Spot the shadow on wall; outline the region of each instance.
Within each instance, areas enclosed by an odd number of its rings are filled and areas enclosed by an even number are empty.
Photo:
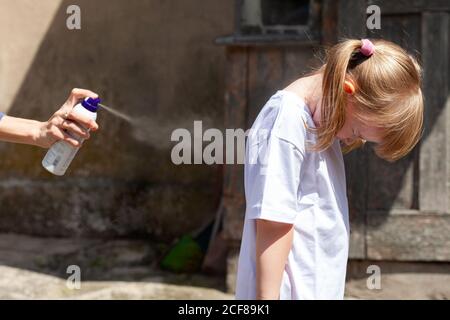
[[[133,125],[102,111],[99,115],[100,130],[82,148],[64,177],[51,176],[39,164],[46,151],[28,146],[0,144],[0,199],[1,207],[0,232],[10,232],[49,237],[145,237],[156,241],[169,242],[176,237],[193,229],[214,214],[220,198],[222,173],[220,166],[175,166],[170,160],[170,133],[179,126],[192,130],[194,120],[205,120],[204,126],[222,127],[224,55],[223,49],[214,45],[213,40],[219,34],[229,32],[232,22],[233,4],[225,1],[157,1],[83,0],[77,2],[81,9],[81,30],[68,30],[66,26],[66,9],[72,2],[62,1],[9,111],[9,115],[46,120],[65,99],[73,87],[89,88],[99,93],[105,104],[122,111],[135,120]]]

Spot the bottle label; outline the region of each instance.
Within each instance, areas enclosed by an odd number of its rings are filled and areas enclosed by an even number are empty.
[[[46,168],[52,172],[61,174],[65,172],[78,151],[79,148],[74,147],[63,141],[59,141],[52,146],[45,157],[43,163]]]

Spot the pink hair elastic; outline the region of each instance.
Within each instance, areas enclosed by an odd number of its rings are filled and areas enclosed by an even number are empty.
[[[374,53],[375,47],[373,43],[368,39],[362,39],[362,45],[360,49],[360,52],[365,56],[369,57]]]

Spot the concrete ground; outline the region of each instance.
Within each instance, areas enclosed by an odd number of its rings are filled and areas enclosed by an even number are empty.
[[[450,263],[422,262],[364,261],[352,260],[348,263],[347,274],[346,295],[348,298],[369,299],[442,299],[446,300],[450,299]],[[374,281],[374,272],[373,267],[377,267],[380,272],[379,282]],[[379,289],[374,288],[374,284],[379,285]]]
[[[450,300],[450,275],[436,274],[401,273],[399,274],[391,274],[382,276],[381,290],[374,289],[368,290],[366,283],[366,279],[354,280],[348,281],[346,287],[346,297],[349,299],[362,299],[417,300]]]
[[[118,240],[108,241],[102,240],[38,238],[12,234],[0,234],[0,299],[232,299],[233,296],[225,292],[223,277],[213,277],[196,274],[189,275],[175,274],[163,271],[158,268],[158,263],[165,248],[161,248],[154,244],[140,240]],[[381,265],[381,289],[368,290],[367,286],[366,267],[364,263],[351,263],[349,270],[349,277],[346,288],[346,299],[450,299],[450,269],[445,265],[408,268],[397,265]],[[69,265],[78,265],[81,271],[81,289],[70,289],[66,280],[71,274],[66,273]]]
[[[127,282],[123,281],[81,281],[81,289],[71,289],[66,284],[66,280],[53,276],[12,267],[0,266],[0,299],[100,299],[104,300],[115,299],[202,299],[212,300],[231,299],[233,297],[215,288],[201,287],[186,285],[161,283],[154,279]]]
[[[109,241],[103,240],[40,238],[13,234],[0,234],[0,299],[230,299],[234,297],[226,293],[223,277],[214,277],[197,274],[176,274],[160,270],[158,266],[162,252],[167,248],[160,248],[156,245],[145,241],[137,240],[117,240]],[[69,265],[79,266],[81,273],[81,289],[71,288],[67,284],[67,280],[74,272],[67,273]]]

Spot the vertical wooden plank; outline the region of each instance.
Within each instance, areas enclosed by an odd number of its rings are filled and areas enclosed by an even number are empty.
[[[249,128],[251,127],[259,112],[270,97],[276,90],[281,89],[283,82],[283,52],[281,47],[270,47],[256,46],[258,47],[249,48],[248,67],[248,116],[247,123]]]
[[[368,193],[367,206],[368,210],[382,210],[386,216],[391,210],[400,208],[405,209],[414,209],[416,205],[415,196],[414,166],[416,155],[415,151],[409,154],[409,155],[394,163],[390,163],[378,158],[371,150],[368,163],[369,170],[368,177],[368,182],[371,187]]]
[[[310,73],[321,66],[321,60],[314,56],[314,52],[315,48],[306,46],[300,47],[288,46],[290,47],[285,47],[283,53],[284,57],[283,72],[283,87],[288,85],[294,81]]]
[[[443,71],[449,69],[449,45],[448,41],[449,23],[449,16],[447,12],[424,12],[423,16],[422,33],[422,45],[424,73],[425,114],[424,125],[424,135],[421,143],[419,168],[420,172],[419,191],[419,203],[421,211],[449,212],[448,193],[449,160],[447,156],[448,143],[447,134],[448,127],[446,104],[449,74]]]
[[[246,125],[246,114],[247,104],[246,95],[247,88],[246,84],[247,76],[247,49],[242,47],[229,47],[227,50],[227,67],[228,71],[226,77],[225,112],[225,127],[230,129],[239,128],[245,129]],[[224,181],[223,192],[225,212],[224,219],[224,234],[226,239],[231,240],[240,241],[245,211],[244,191],[243,180],[243,164],[226,164],[224,170]],[[235,146],[235,155],[236,153],[236,144]]]
[[[362,149],[358,149],[344,156],[345,164],[347,189],[350,223],[350,242],[349,257],[355,259],[364,259],[366,256],[365,232],[366,226],[365,227],[366,204],[366,198],[368,186],[367,177],[367,167],[365,164],[368,156],[366,151]]]
[[[339,0],[338,9],[338,32],[339,38],[364,38],[366,34],[366,17],[367,1],[363,0]]]
[[[243,181],[244,166],[241,164],[225,164],[224,170],[223,191],[224,215],[223,225],[224,235],[228,245],[227,264],[227,276],[226,283],[228,292],[233,293],[235,290],[235,282],[240,243],[242,234],[245,211],[244,186]],[[227,47],[226,60],[227,71],[225,83],[226,84],[225,103],[225,128],[233,129],[240,128],[245,130],[246,124],[247,97],[248,57],[246,47]]]
[[[322,18],[321,43],[327,46],[331,45],[337,42],[337,35],[336,31],[338,27],[337,23],[338,17],[337,18],[338,12],[338,1],[334,0],[323,0],[322,5]]]
[[[248,67],[248,113],[247,124],[249,129],[261,109],[270,97],[278,90],[282,89],[294,81],[312,71],[314,67],[318,67],[320,61],[314,57],[313,47],[308,46],[262,47],[249,48]]]

